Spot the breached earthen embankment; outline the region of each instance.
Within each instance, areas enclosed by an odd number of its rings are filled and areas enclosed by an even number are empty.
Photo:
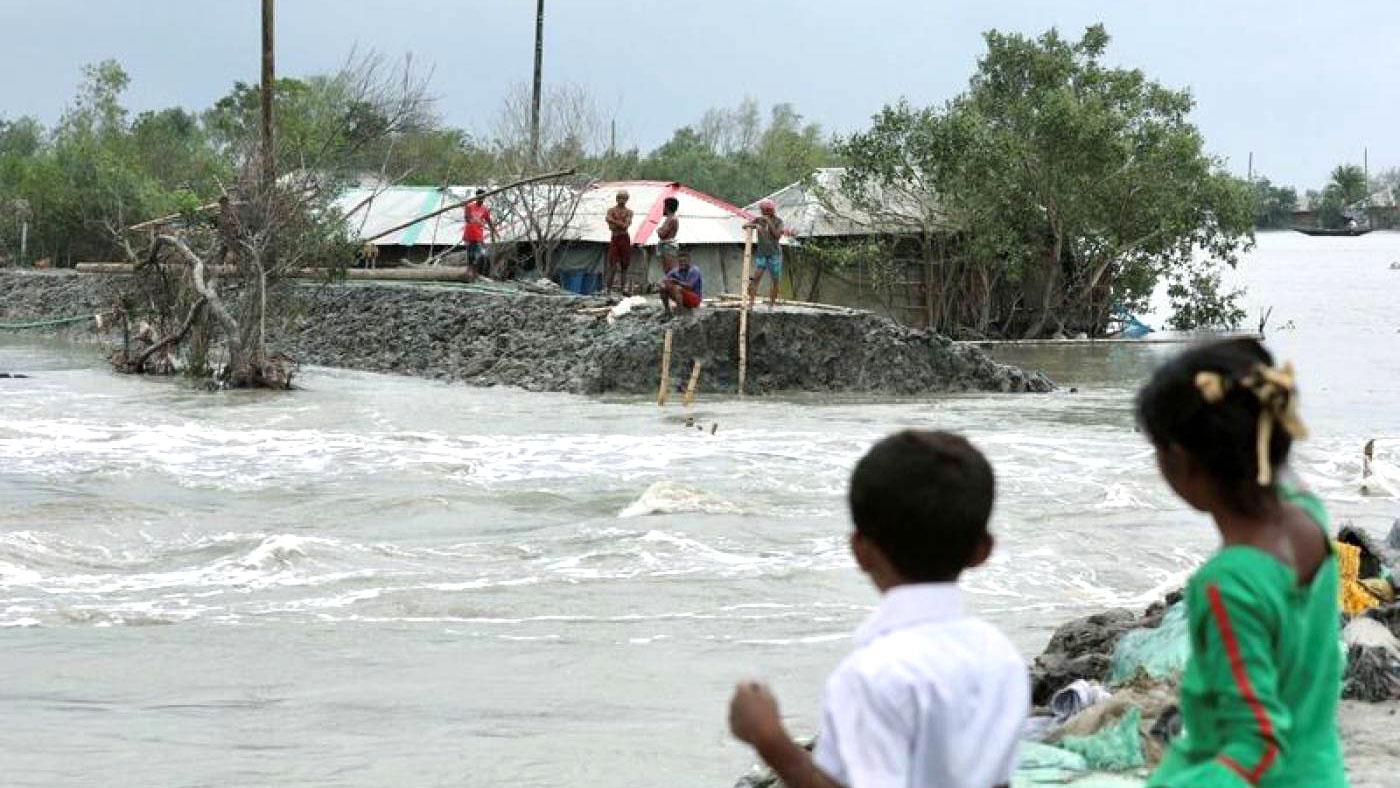
[[[700,391],[733,392],[737,386],[738,311],[733,309],[702,309],[690,316],[664,322],[654,302],[608,321],[606,299],[517,290],[358,283],[346,285],[302,285],[294,293],[286,321],[274,327],[274,346],[302,363],[436,378],[480,385],[510,385],[536,391],[560,391],[584,394],[655,392],[665,329],[673,329],[672,377],[677,387],[684,385],[695,360],[702,363]],[[1045,376],[995,362],[981,350],[865,312],[760,306],[751,313],[748,332],[748,392],[798,391],[905,395],[952,392],[1038,392],[1054,388]],[[0,272],[0,323],[60,318],[110,309],[115,279],[91,274]]]

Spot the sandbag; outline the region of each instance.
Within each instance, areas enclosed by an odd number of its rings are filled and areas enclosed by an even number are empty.
[[[1062,749],[1082,755],[1090,768],[1114,771],[1123,771],[1144,766],[1147,762],[1141,739],[1140,729],[1142,714],[1140,709],[1133,707],[1128,710],[1118,722],[1107,727],[1095,734],[1084,736],[1066,736],[1059,741],[1058,746]]]
[[[1021,742],[1018,754],[1018,770],[1058,769],[1066,771],[1087,771],[1089,767],[1084,756],[1058,747],[1036,742]]]
[[[1124,684],[1142,675],[1152,679],[1173,679],[1181,674],[1186,665],[1190,651],[1188,618],[1184,603],[1179,601],[1169,607],[1156,628],[1131,630],[1118,641],[1111,656],[1108,683],[1112,686]]]
[[[1338,562],[1340,578],[1339,595],[1339,603],[1342,613],[1347,616],[1355,616],[1381,604],[1382,600],[1360,582],[1364,576],[1362,567],[1364,554],[1361,547],[1347,542],[1335,541],[1333,545]]]
[[[1400,699],[1400,642],[1382,622],[1368,617],[1359,617],[1347,624],[1343,631],[1343,641],[1347,649],[1347,658],[1342,694],[1344,698],[1373,702]]]

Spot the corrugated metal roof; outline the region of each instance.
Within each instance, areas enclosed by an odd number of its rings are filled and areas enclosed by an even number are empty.
[[[607,243],[612,237],[604,218],[618,191],[626,189],[634,216],[631,232],[634,245],[656,245],[655,229],[661,224],[664,199],[673,196],[679,200],[677,242],[683,245],[743,245],[743,225],[755,215],[722,200],[675,182],[647,181],[599,182],[583,190],[573,216],[560,233],[563,241]],[[377,188],[359,187],[346,190],[335,203],[346,215],[352,235],[362,240],[437,209],[469,198],[476,186],[429,187],[394,186]],[[422,246],[452,246],[462,238],[464,219],[461,211],[452,211],[375,240],[375,245]],[[489,198],[501,241],[527,239],[523,221],[511,215],[529,205],[530,199],[547,206],[563,186],[523,186],[515,200],[499,196]]]
[[[664,202],[667,197],[676,197],[679,203],[677,214],[680,224],[676,240],[683,245],[743,244],[742,225],[752,219],[753,215],[729,203],[676,182],[648,181],[598,182],[586,189],[580,197],[573,217],[563,235],[563,240],[574,242],[608,243],[612,237],[605,220],[606,212],[614,205],[617,192],[625,189],[629,195],[628,206],[634,214],[630,232],[634,245],[656,245],[655,231],[662,221]],[[509,237],[516,235],[515,229],[507,229],[502,236]],[[503,214],[498,211],[498,221]]]
[[[879,232],[890,233],[910,232],[917,228],[917,224],[903,217],[922,217],[924,209],[913,194],[887,190],[879,190],[874,196],[890,210],[888,216],[874,216],[856,205],[840,190],[845,168],[819,168],[807,179],[789,185],[765,198],[773,201],[778,215],[798,238],[816,238],[867,235]],[[758,212],[759,200],[747,207],[749,211]]]
[[[440,208],[469,198],[477,187],[471,186],[427,187],[405,186],[359,187],[348,189],[337,198],[335,205],[344,213],[352,236],[361,240],[372,237],[385,230]],[[451,246],[459,242],[463,235],[464,218],[462,212],[452,211],[375,240],[377,246]]]

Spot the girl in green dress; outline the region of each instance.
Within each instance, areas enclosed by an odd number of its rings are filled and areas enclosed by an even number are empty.
[[[1149,781],[1149,786],[1303,786],[1321,788],[1346,785],[1336,714],[1344,661],[1339,647],[1338,570],[1327,533],[1327,516],[1317,498],[1277,479],[1293,440],[1304,437],[1305,430],[1297,415],[1293,367],[1274,368],[1272,356],[1254,340],[1227,340],[1189,350],[1163,365],[1138,395],[1138,421],[1154,445],[1161,474],[1184,501],[1212,517],[1222,539],[1221,549],[1190,578],[1186,591],[1192,653],[1182,680],[1180,705],[1185,730]]]

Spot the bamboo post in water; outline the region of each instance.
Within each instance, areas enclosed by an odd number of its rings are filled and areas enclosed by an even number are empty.
[[[691,375],[686,390],[684,397],[684,407],[689,408],[693,405],[695,397],[702,366],[702,362],[698,359],[694,361]]]
[[[753,261],[753,229],[745,229],[741,288],[742,299],[739,318],[738,363],[738,393],[741,398],[745,395],[747,362],[747,336],[748,314],[751,300],[749,293],[751,272]]]
[[[665,406],[669,395],[669,370],[672,351],[673,332],[670,328],[665,331],[660,376],[660,382],[657,400],[658,406]]]

